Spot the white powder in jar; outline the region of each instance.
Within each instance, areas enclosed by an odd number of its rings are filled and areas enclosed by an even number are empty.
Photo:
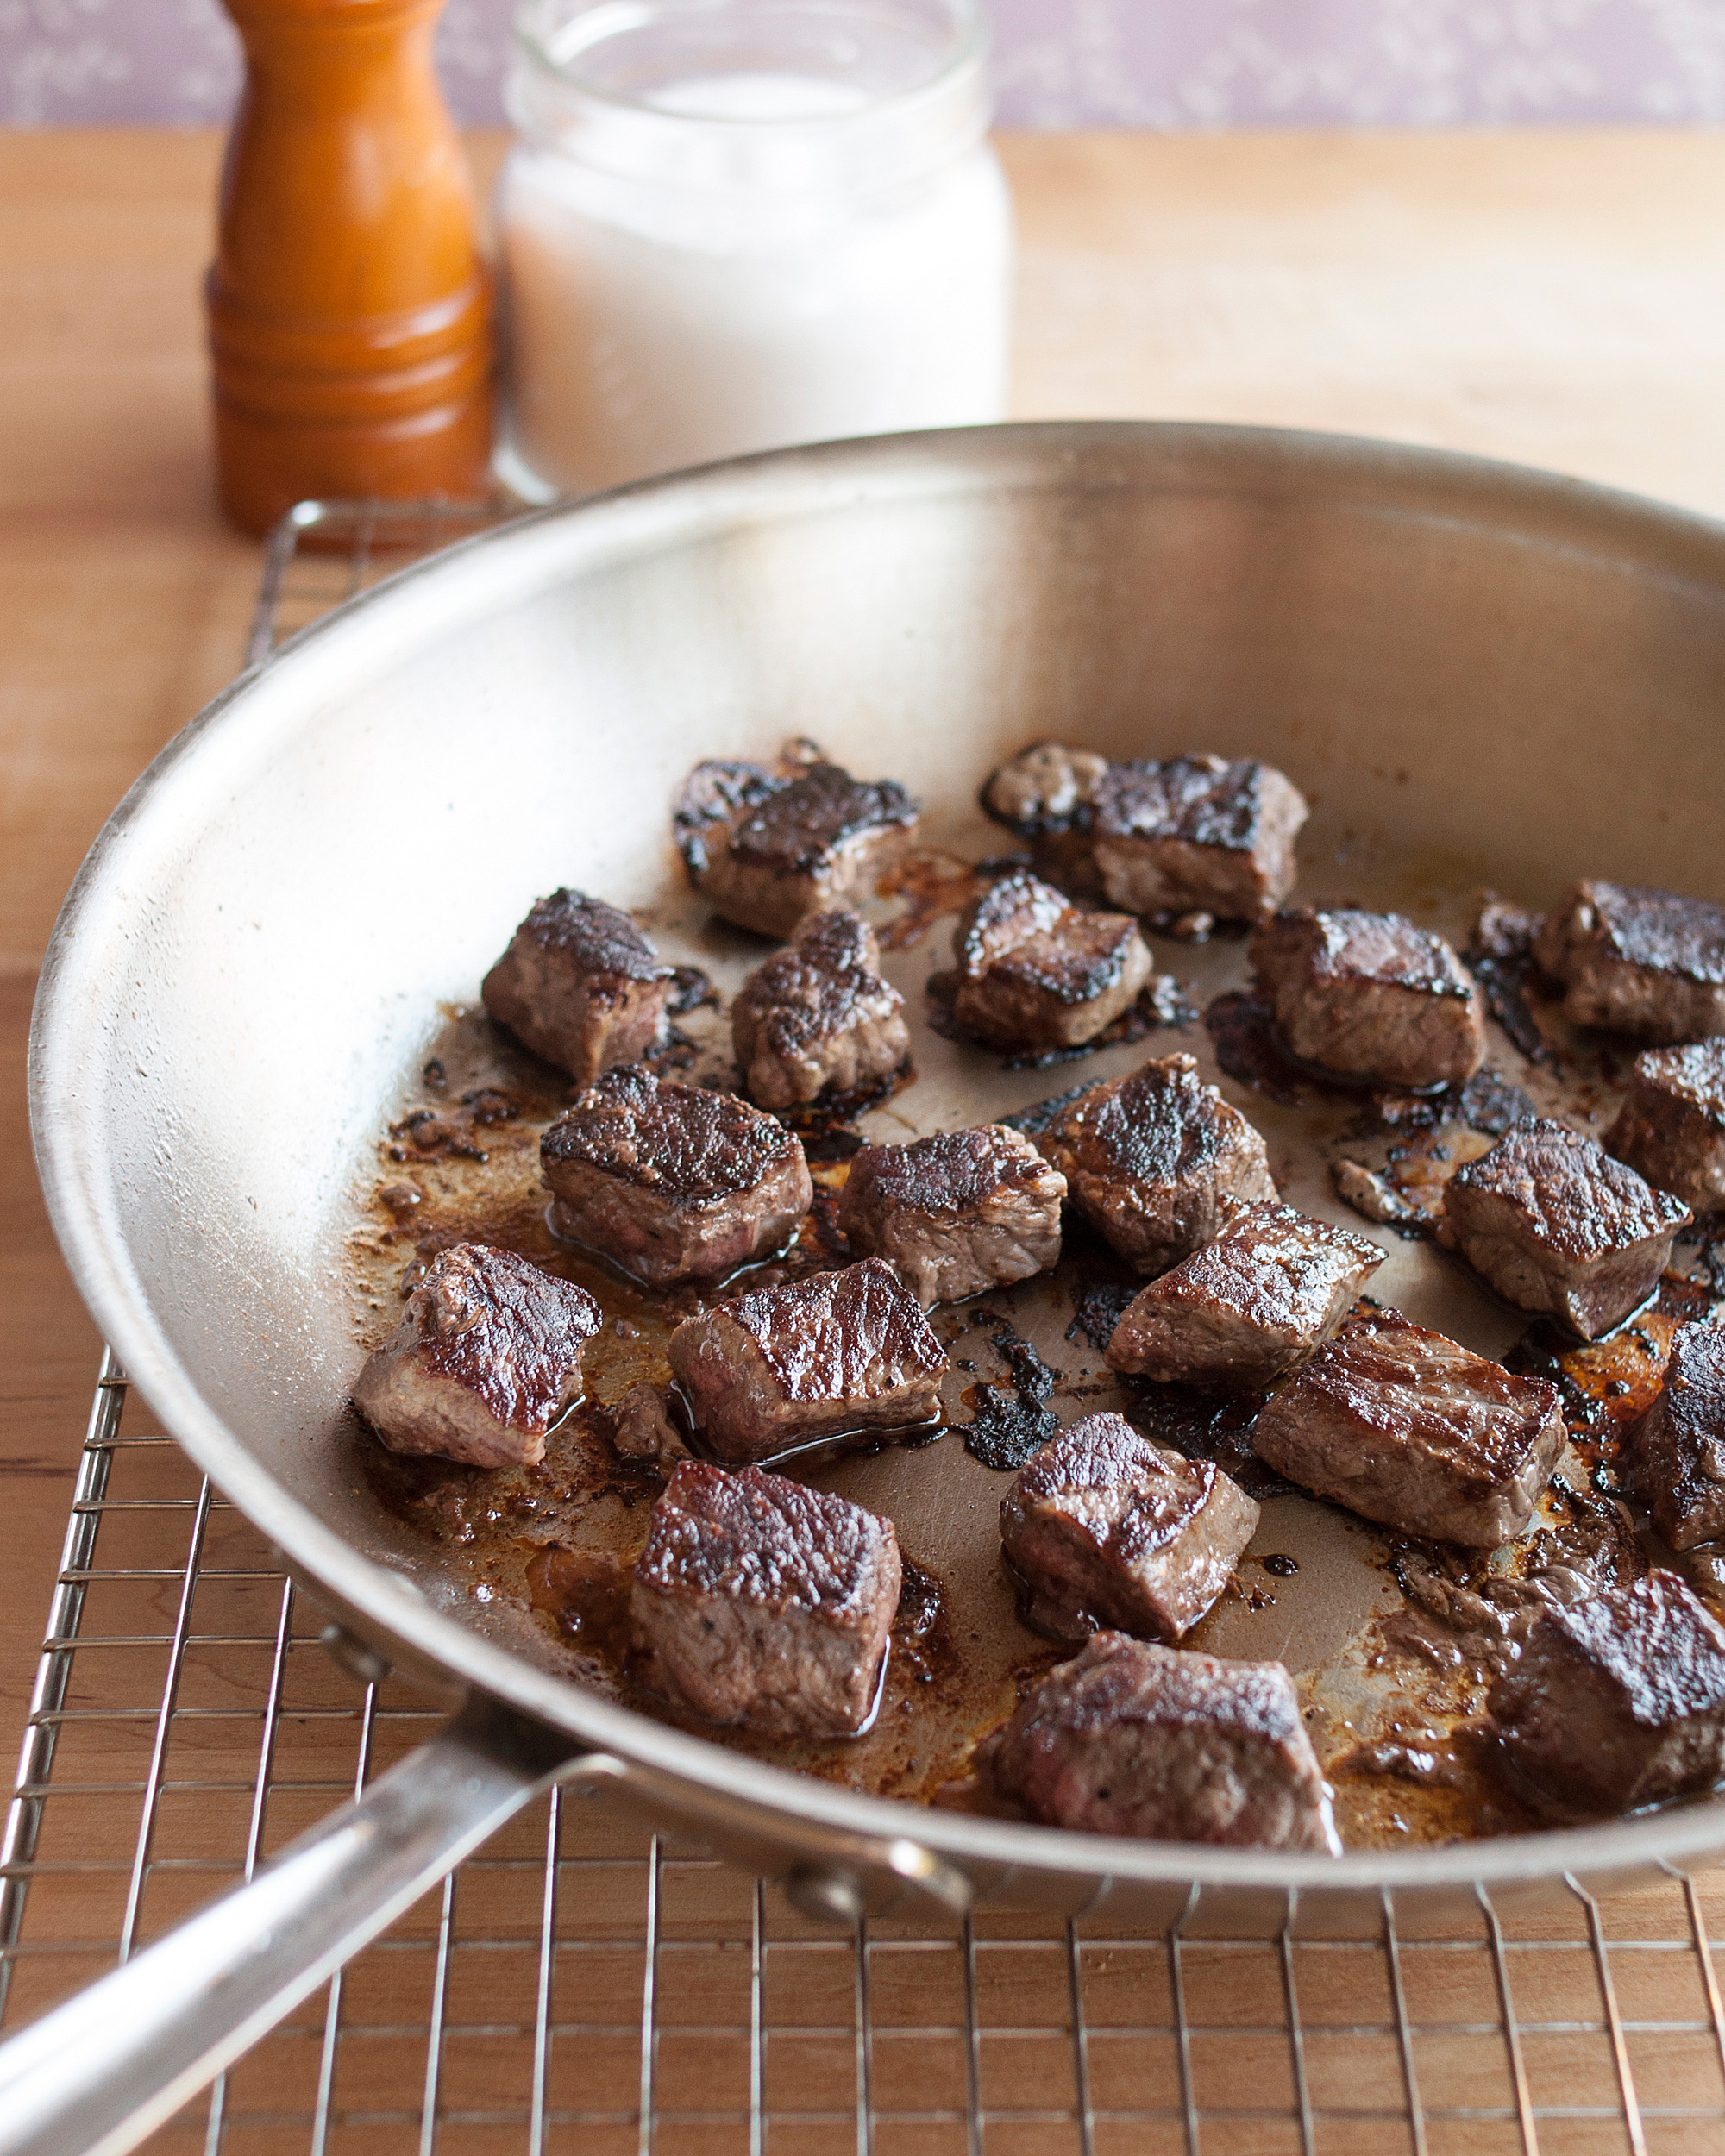
[[[950,155],[919,158],[920,169],[871,185],[854,154],[830,177],[820,169],[820,129],[797,130],[812,154],[733,177],[694,156],[679,170],[674,138],[660,134],[662,168],[638,156],[622,172],[570,154],[567,143],[519,142],[499,182],[499,222],[506,279],[509,351],[506,478],[530,495],[586,491],[724,455],[834,436],[999,420],[1006,410],[1012,246],[1011,201],[995,158],[975,132]],[[649,113],[760,128],[770,151],[775,122],[846,122],[874,103],[866,91],[831,79],[752,70],[658,85],[642,104]]]

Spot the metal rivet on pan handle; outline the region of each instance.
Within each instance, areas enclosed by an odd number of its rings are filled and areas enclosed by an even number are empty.
[[[809,1862],[795,1867],[785,1879],[787,1896],[799,1912],[816,1921],[849,1926],[896,1897],[870,1894],[867,1871],[883,1871],[960,1916],[968,1915],[972,1899],[972,1883],[963,1872],[913,1840],[901,1838],[869,1849],[862,1873],[834,1862]]]
[[[331,1658],[345,1670],[363,1684],[379,1685],[389,1676],[391,1664],[376,1650],[337,1623],[326,1624],[320,1634],[320,1643]]]
[[[840,1926],[853,1926],[867,1910],[862,1883],[854,1874],[831,1865],[817,1864],[797,1866],[786,1879],[786,1893],[798,1912],[812,1920]]]

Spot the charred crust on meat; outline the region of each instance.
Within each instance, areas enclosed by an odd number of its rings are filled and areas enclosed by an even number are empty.
[[[1655,888],[1619,886],[1601,880],[1578,884],[1567,905],[1549,916],[1544,931],[1547,949],[1556,954],[1560,937],[1564,957],[1570,957],[1578,941],[1595,941],[1614,958],[1709,986],[1725,986],[1725,907]],[[1547,970],[1559,975],[1559,967],[1547,963]]]
[[[842,843],[875,830],[912,828],[919,814],[919,805],[897,781],[860,782],[837,766],[822,762],[762,799],[737,824],[731,840],[732,850],[763,865],[785,873],[811,873]]]
[[[601,1252],[648,1285],[664,1286],[683,1279],[717,1279],[783,1244],[812,1202],[812,1185],[800,1141],[775,1118],[728,1094],[675,1083],[633,1066],[604,1074],[549,1127],[541,1143],[541,1163],[554,1198],[556,1232]]]
[[[1567,1437],[1557,1387],[1543,1380],[1519,1376],[1386,1307],[1357,1317],[1273,1394],[1252,1427],[1251,1442],[1259,1458],[1291,1482],[1403,1532],[1475,1546],[1497,1547],[1525,1532]]]
[[[1120,1632],[1101,1632],[1073,1658],[1046,1676],[986,1751],[985,1764],[997,1789],[1042,1822],[1082,1832],[1182,1841],[1341,1853],[1327,1789],[1308,1734],[1292,1682],[1282,1664],[1234,1662],[1132,1639]]]
[[[1007,1050],[1074,1047],[1092,1040],[1134,1001],[1153,969],[1151,955],[1135,921],[1129,915],[1091,912],[1075,907],[1063,893],[1025,872],[1003,876],[978,896],[962,917],[954,937],[953,1017],[961,1028],[991,1045]]]
[[[1671,1044],[1725,1033],[1725,907],[1658,889],[1589,879],[1575,885],[1563,903],[1546,916],[1534,948],[1541,969],[1565,987],[1564,1012],[1575,1024],[1622,1032],[1652,1043]]]
[[[1106,1359],[1115,1370],[1161,1382],[1208,1383],[1241,1389],[1265,1383],[1308,1358],[1338,1329],[1385,1255],[1377,1245],[1352,1232],[1284,1206],[1257,1205],[1225,1224],[1214,1239],[1143,1289],[1126,1310],[1107,1345]]]
[[[1542,913],[1497,899],[1492,893],[1483,893],[1470,947],[1470,960],[1486,959],[1506,964],[1532,960],[1537,941],[1545,924]]]
[[[481,999],[489,1015],[540,1055],[586,1083],[610,1067],[635,1062],[656,1044],[662,1033],[675,974],[659,962],[653,946],[625,912],[581,892],[563,888],[536,902],[482,984]]]
[[[1295,1059],[1340,1075],[1396,1085],[1427,1087],[1461,1083],[1479,1069],[1485,1053],[1484,1007],[1479,989],[1446,941],[1400,916],[1351,909],[1301,909],[1280,912],[1254,932],[1249,954],[1262,992],[1272,997],[1279,1033]]]
[[[1108,760],[1095,752],[1044,741],[1030,746],[991,774],[978,796],[985,815],[1026,840],[1090,827],[1096,793],[1109,769]]]
[[[1258,1524],[1259,1508],[1218,1466],[1161,1451],[1118,1414],[1099,1413],[1076,1422],[1046,1442],[1016,1476],[1000,1507],[1002,1547],[1009,1566],[1029,1590],[1025,1621],[1053,1638],[1077,1644],[1099,1629],[1119,1629],[1139,1637],[1173,1641],[1189,1631],[1220,1596]]]
[[[1633,1583],[1595,1593],[1575,1606],[1546,1608],[1535,1616],[1519,1658],[1492,1686],[1488,1705],[1510,1769],[1558,1816],[1603,1815],[1710,1789],[1725,1775],[1725,1631],[1684,1582],[1670,1572],[1656,1570]]]
[[[991,775],[981,796],[984,812],[1030,844],[1038,869],[1076,894],[1100,897],[1135,913],[1209,914],[1254,920],[1272,911],[1293,887],[1295,840],[1308,812],[1307,803],[1282,772],[1261,762],[1208,755],[1116,761],[1046,742],[1021,753]]]
[[[1118,981],[1128,933],[1138,933],[1130,917],[1086,913],[1075,907],[1065,895],[1026,872],[1016,872],[994,882],[968,907],[954,936],[953,952],[962,981],[975,981],[1009,957],[1017,959],[1016,969],[1050,993],[1068,1001],[1087,1001]],[[1048,933],[1084,921],[1106,932],[1065,944],[1051,943]]]
[[[726,1300],[677,1326],[668,1348],[669,1363],[706,1446],[716,1457],[731,1462],[775,1459],[817,1443],[877,1439],[927,1427],[938,1412],[938,1385],[948,1359],[917,1300],[892,1267],[878,1258],[800,1278]]]
[[[782,775],[750,763],[712,760],[699,766],[684,784],[674,810],[674,831],[691,880],[725,918],[765,934],[788,935],[807,914],[862,896],[902,852],[919,815],[919,803],[897,781],[859,782],[838,767],[817,759]]]
[[[580,1395],[582,1350],[603,1322],[599,1305],[585,1289],[551,1275],[512,1251],[464,1242],[439,1253],[410,1296],[396,1332],[368,1357],[354,1389],[354,1403],[389,1449],[404,1453],[430,1453],[483,1467],[531,1464],[544,1456],[546,1434]]]
[[[1021,1134],[995,1125],[938,1134],[900,1146],[866,1146],[854,1156],[838,1206],[838,1225],[856,1256],[878,1256],[892,1263],[924,1307],[958,1300],[1048,1270],[1059,1259],[1065,1180]]]
[[[663,1080],[637,1066],[606,1073],[549,1127],[541,1147],[547,1168],[575,1161],[681,1205],[699,1205],[748,1189],[800,1148],[777,1119],[731,1094]]]
[[[1678,1198],[1654,1189],[1632,1169],[1608,1156],[1596,1142],[1551,1119],[1538,1118],[1514,1125],[1486,1154],[1458,1169],[1447,1183],[1439,1239],[1466,1258],[1501,1295],[1519,1307],[1549,1313],[1585,1339],[1599,1338],[1628,1316],[1652,1294],[1669,1259],[1675,1235],[1693,1217]]]
[[[989,1125],[935,1134],[900,1145],[866,1146],[854,1159],[845,1194],[848,1201],[856,1185],[871,1190],[881,1208],[905,1208],[930,1215],[967,1213],[986,1202],[1004,1188],[1058,1196],[1058,1178],[1029,1142],[1003,1125]]]
[[[1627,1097],[1604,1142],[1605,1150],[1637,1170],[1651,1184],[1676,1196],[1699,1214],[1725,1207],[1725,1039],[1715,1038],[1677,1047],[1646,1051],[1635,1059]]]
[[[1622,1457],[1628,1485],[1647,1507],[1660,1535],[1673,1550],[1684,1551],[1725,1537],[1725,1331],[1709,1323],[1682,1327],[1673,1339],[1660,1392],[1647,1412],[1625,1432]]]
[[[766,1107],[776,1109],[815,1100],[824,1091],[853,1094],[899,1070],[909,1050],[909,1031],[903,1016],[903,997],[881,976],[878,945],[873,930],[848,908],[813,913],[798,927],[792,946],[764,962],[748,979],[732,1006],[735,1054],[753,1098]]]
[[[759,765],[742,761],[708,760],[697,766],[686,780],[673,807],[673,825],[676,842],[691,876],[698,879],[712,864],[713,843],[722,848],[729,843],[731,826],[739,817],[766,800],[787,782]]]
[[[727,1473],[705,1462],[678,1465],[652,1514],[647,1544],[636,1567],[630,1606],[635,1642],[648,1683],[694,1714],[713,1722],[819,1736],[856,1734],[873,1714],[900,1588],[902,1565],[893,1525],[849,1501],[749,1466]]]
[[[1210,1238],[1245,1204],[1277,1200],[1261,1137],[1245,1118],[1199,1076],[1195,1057],[1178,1054],[1149,1060],[1126,1078],[1085,1088],[1035,1136],[1039,1150],[1067,1177],[1070,1201],[1138,1271],[1152,1274],[1164,1270]]]
[[[579,891],[562,888],[535,904],[518,931],[545,949],[568,953],[586,974],[615,975],[638,981],[669,981],[674,970],[660,962],[651,943],[625,912]]]

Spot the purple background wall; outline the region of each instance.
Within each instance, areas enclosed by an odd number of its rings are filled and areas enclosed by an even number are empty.
[[[1725,0],[987,0],[995,23],[1001,118],[1018,126],[1116,125],[1165,128],[1225,126],[1725,122]],[[238,76],[235,42],[216,0],[0,0],[0,118],[15,123],[204,122],[226,116]],[[459,116],[478,123],[499,119],[497,82],[513,0],[450,0],[439,45],[444,79]]]

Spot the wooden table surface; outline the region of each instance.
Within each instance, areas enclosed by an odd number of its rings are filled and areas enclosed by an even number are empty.
[[[1179,416],[1358,430],[1538,462],[1725,513],[1725,139],[1679,134],[1576,133],[1506,136],[1017,137],[1003,145],[1020,207],[1023,257],[1016,408],[1024,416]],[[0,1054],[3,1054],[0,1475],[0,1746],[13,1756],[57,1557],[98,1343],[54,1250],[30,1169],[23,1093],[25,1036],[35,972],[61,894],[103,818],[144,763],[235,671],[259,567],[258,548],[223,530],[212,508],[198,281],[209,252],[218,139],[209,134],[106,132],[0,135]],[[487,176],[500,145],[486,136],[474,148]]]

